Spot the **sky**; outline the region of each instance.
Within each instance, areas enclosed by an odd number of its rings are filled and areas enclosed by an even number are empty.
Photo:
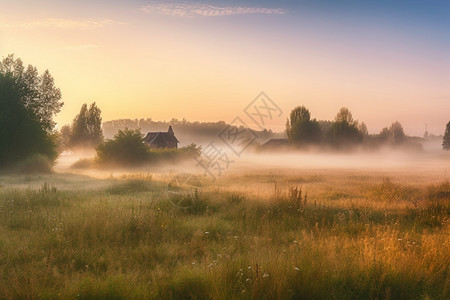
[[[302,104],[309,109],[313,118],[331,121],[341,107],[348,107],[356,119],[366,123],[370,133],[376,133],[393,122],[399,120],[407,134],[422,136],[427,125],[429,133],[442,134],[450,117],[450,0],[414,1],[319,0],[279,1],[209,1],[83,0],[73,1],[43,0],[0,0],[0,57],[13,53],[27,64],[35,65],[41,73],[48,68],[62,92],[64,106],[56,118],[59,126],[71,123],[83,103],[96,102],[101,109],[104,121],[122,118],[151,118],[155,120],[187,119],[193,121],[231,121],[238,117],[252,125],[243,110],[263,91],[281,109],[281,113],[265,124],[269,128],[281,132],[291,109]]]

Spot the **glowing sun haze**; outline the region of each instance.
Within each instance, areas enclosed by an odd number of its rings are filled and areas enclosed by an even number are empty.
[[[281,131],[291,109],[298,105],[306,105],[316,119],[333,119],[340,107],[347,106],[355,118],[365,122],[373,134],[398,119],[408,134],[422,135],[427,123],[430,133],[441,134],[450,118],[450,2],[441,0],[425,1],[336,1],[328,0],[306,1],[117,1],[96,0],[92,1],[16,0],[0,2],[0,55],[14,54],[25,62],[37,66],[40,72],[49,69],[62,93],[65,104],[57,119],[59,125],[70,123],[83,103],[95,101],[101,109],[104,120],[123,118],[152,118],[156,120],[169,120],[173,118],[204,121],[232,121],[262,90],[271,97],[284,112],[283,117],[272,122],[269,127]]]

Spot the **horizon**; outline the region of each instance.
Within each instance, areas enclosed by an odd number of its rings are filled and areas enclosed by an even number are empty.
[[[294,107],[304,105],[311,111],[311,117],[320,120],[332,120],[341,107],[348,107],[355,119],[366,123],[370,133],[374,134],[398,120],[408,135],[422,137],[427,123],[429,133],[440,135],[444,132],[450,105],[450,31],[450,2],[436,0],[431,2],[411,1],[407,5],[382,1],[374,3],[319,1],[174,1],[170,2],[135,0],[124,3],[117,1],[42,1],[20,0],[13,3],[0,3],[0,57],[13,53],[25,63],[36,66],[40,74],[49,69],[62,93],[65,105],[56,118],[59,127],[71,123],[83,103],[96,102],[102,112],[103,120],[146,118],[157,120],[183,119],[202,122],[222,120],[230,124],[262,90],[279,106],[283,114],[267,124],[266,128],[278,132],[283,131],[285,122]]]

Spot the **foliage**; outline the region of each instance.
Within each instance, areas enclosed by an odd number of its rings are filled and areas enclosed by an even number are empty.
[[[34,119],[39,123],[42,128],[48,132],[52,131],[55,125],[53,120],[53,116],[58,113],[63,105],[61,101],[61,93],[59,89],[54,86],[54,80],[47,69],[42,75],[39,75],[37,69],[30,64],[26,69],[20,59],[14,59],[14,55],[9,55],[0,62],[0,73],[4,75],[8,75],[12,77],[14,81],[14,85],[19,95],[21,105],[32,114]]]
[[[41,154],[33,154],[17,164],[15,168],[17,172],[26,174],[47,173],[51,173],[53,164],[51,160],[48,157]]]
[[[151,191],[152,187],[153,188],[151,180],[139,178],[131,178],[124,181],[117,182],[107,189],[107,193],[118,195],[145,192]]]
[[[446,128],[443,139],[442,146],[444,150],[450,150],[450,121],[449,121],[446,126]]]
[[[65,150],[70,148],[71,130],[71,126],[69,125],[63,125],[59,131],[58,140],[60,151],[61,152]]]
[[[367,130],[367,126],[364,122],[360,122],[362,123],[358,124],[358,129],[362,137],[365,138],[369,136],[368,129]]]
[[[354,120],[350,111],[346,107],[342,107],[337,114],[330,130],[327,137],[330,144],[336,147],[340,148],[345,147],[349,147],[358,143],[362,140],[362,136],[360,131],[358,129],[358,121]]]
[[[135,165],[148,161],[148,147],[143,142],[142,136],[139,130],[130,130],[126,127],[124,131],[120,130],[114,137],[115,138],[98,145],[96,149],[97,153],[97,161],[102,164],[134,165]]]
[[[103,122],[102,126],[105,137],[111,138],[116,134],[119,129],[122,130],[126,128],[131,129],[139,129],[143,132],[154,131],[167,131],[168,126],[172,126],[176,135],[196,143],[206,143],[215,138],[226,128],[230,125],[229,130],[239,130],[236,126],[227,123],[223,121],[209,122],[201,122],[197,121],[193,122],[185,120],[186,119],[180,120],[174,118],[168,121],[156,121],[150,118],[142,119],[120,119],[107,121]],[[265,130],[255,131],[258,137],[258,141],[266,141],[271,138],[276,137],[282,138],[284,133],[275,133],[270,130],[263,129]]]
[[[70,167],[72,169],[87,169],[95,166],[95,162],[94,159],[88,158],[82,158],[84,159],[80,159],[72,164]]]
[[[51,119],[45,121],[40,113],[36,114],[35,108],[28,98],[30,95],[24,94],[27,90],[22,86],[18,79],[14,77],[15,73],[11,71],[5,74],[0,71],[0,165],[3,167],[14,164],[29,157],[34,154],[41,154],[46,156],[52,161],[57,158],[55,138],[53,134],[46,130],[49,128]],[[41,99],[36,99],[36,107],[41,103]],[[0,64],[4,72],[4,65]]]
[[[129,130],[127,127],[124,131],[120,130],[113,139],[105,142],[97,146],[96,150],[97,152],[97,162],[102,165],[106,165],[110,164],[114,165],[131,166],[135,166],[148,163],[171,162],[175,162],[184,159],[189,159],[200,156],[201,151],[201,147],[197,147],[195,144],[191,144],[185,147],[178,149],[156,149],[152,150],[145,144],[143,142],[142,133],[138,130]]]
[[[402,125],[397,121],[391,124],[388,129],[387,127],[383,128],[379,135],[380,139],[385,142],[389,142],[395,144],[399,144],[405,141],[406,136],[405,135]]]
[[[101,114],[101,110],[97,107],[95,102],[90,105],[88,110],[87,104],[83,104],[78,115],[74,119],[72,125],[71,131],[69,137],[69,144],[71,148],[82,147],[95,147],[103,141],[103,135],[101,125],[102,121]]]
[[[181,209],[169,202],[165,196],[167,183],[140,178],[114,179],[105,186],[105,180],[88,178],[104,187],[79,190],[66,184],[64,189],[45,182],[58,182],[57,175],[67,182],[68,174],[33,177],[35,187],[26,189],[6,186],[0,189],[0,248],[2,255],[0,286],[1,298],[12,299],[322,299],[448,299],[449,245],[448,240],[449,182],[429,186],[425,183],[411,184],[410,177],[396,176],[393,181],[383,180],[378,187],[386,191],[401,189],[398,202],[380,201],[367,192],[380,175],[368,172],[357,180],[353,171],[323,177],[322,181],[306,187],[314,192],[305,197],[305,190],[295,186],[299,181],[290,174],[262,173],[259,169],[245,178],[240,175],[223,178],[220,186],[204,186],[197,208]],[[260,188],[265,190],[273,184],[273,179],[281,183],[271,202],[261,198]],[[325,200],[329,191],[346,193],[342,199]],[[415,189],[420,200],[417,204],[402,190]],[[235,191],[237,181],[246,189],[240,192]],[[265,184],[260,176],[270,176]]]
[[[310,112],[305,106],[300,106],[293,109],[290,114],[290,120],[288,119],[286,123],[286,131],[289,141],[296,144],[304,145],[321,142],[322,134],[319,124],[315,119],[311,120],[310,116]]]

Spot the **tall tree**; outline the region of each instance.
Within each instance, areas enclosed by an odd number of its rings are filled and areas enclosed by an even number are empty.
[[[367,130],[367,125],[363,122],[362,122],[358,125],[358,129],[363,138],[365,138],[369,136],[368,129]]]
[[[63,125],[59,131],[59,151],[61,152],[70,148],[71,129],[71,126],[69,125]]]
[[[87,124],[88,138],[92,146],[96,146],[102,142],[103,140],[102,123],[101,110],[97,107],[95,102],[93,103],[92,103],[88,111],[87,119],[86,122]]]
[[[405,141],[406,136],[403,129],[402,125],[397,121],[395,121],[388,127],[383,128],[380,133],[379,136],[383,142],[388,142],[394,144],[399,144]]]
[[[80,112],[74,119],[72,125],[72,131],[70,137],[70,143],[71,147],[94,147],[103,141],[103,135],[101,127],[101,111],[94,102],[90,105],[89,110],[86,103],[81,106]]]
[[[328,140],[333,146],[341,148],[342,147],[348,147],[360,142],[362,139],[362,135],[358,127],[358,121],[354,120],[352,115],[348,108],[344,107],[343,106],[337,114],[330,130],[328,134]]]
[[[24,67],[23,63],[19,58],[15,59],[13,54],[9,55],[0,62],[0,73],[5,75],[8,74],[14,79],[14,85],[19,94],[21,104],[31,112],[34,118],[38,121],[42,128],[48,132],[51,132],[56,124],[53,120],[54,115],[58,113],[63,105],[61,101],[61,93],[59,89],[54,86],[54,80],[47,69],[42,75],[39,75],[37,70],[34,66],[30,65],[26,68]]]
[[[291,143],[303,145],[307,144],[318,143],[321,141],[322,135],[321,129],[318,122],[314,119],[311,120],[310,111],[304,106],[300,106],[293,109],[290,114],[290,119],[287,120],[286,125],[286,131],[288,138]]]
[[[87,116],[88,112],[87,103],[83,104],[78,115],[76,115],[73,121],[72,126],[72,131],[70,137],[70,143],[71,147],[86,146],[86,139],[88,135],[87,130]]]
[[[446,126],[446,129],[444,134],[442,146],[444,150],[450,150],[450,121],[449,121]]]
[[[41,123],[42,120],[30,106],[25,106],[23,100],[23,91],[16,83],[16,79],[12,73],[4,74],[0,72],[0,167],[6,167],[29,157],[34,154],[41,154],[47,156],[51,161],[57,157],[56,144],[52,133],[48,132],[46,124]]]

